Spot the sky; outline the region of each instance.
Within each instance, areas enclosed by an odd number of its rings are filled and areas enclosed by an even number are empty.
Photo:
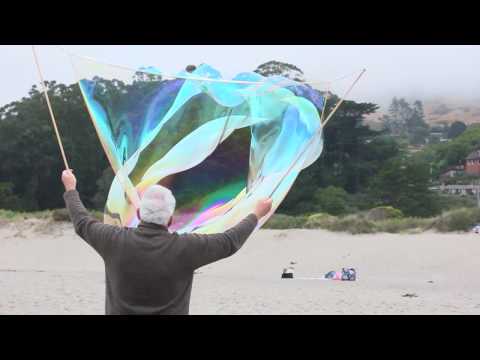
[[[333,91],[341,95],[353,81],[362,68],[366,68],[367,72],[349,95],[351,100],[373,102],[384,106],[388,104],[393,96],[422,100],[441,96],[480,99],[480,46],[382,46],[346,45],[336,46],[314,45],[307,46],[255,45],[250,46],[238,45],[179,45],[175,46],[155,45],[146,46],[142,45],[107,46],[101,45],[62,45],[71,52],[110,63],[135,68],[143,66],[155,66],[168,73],[175,73],[184,69],[186,65],[206,63],[218,69],[225,78],[233,78],[238,72],[253,71],[259,65],[271,60],[275,60],[293,64],[303,70],[306,79],[310,82],[323,82],[347,76],[343,79],[333,83]],[[0,106],[28,95],[28,91],[33,84],[40,83],[30,46],[0,45]],[[45,79],[70,84],[76,82],[76,77],[68,57],[59,47],[39,45],[36,48]]]

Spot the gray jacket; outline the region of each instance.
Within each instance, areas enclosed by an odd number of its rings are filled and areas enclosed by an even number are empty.
[[[249,215],[237,225],[223,233],[210,235],[169,233],[167,227],[141,222],[137,228],[124,228],[104,224],[90,215],[82,203],[77,191],[73,190],[64,193],[64,199],[77,234],[96,250],[104,260],[106,277],[106,314],[188,314],[194,269],[230,256],[239,250],[257,225],[257,217],[253,214]]]

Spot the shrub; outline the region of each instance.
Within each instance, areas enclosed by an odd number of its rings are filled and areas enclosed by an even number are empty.
[[[308,217],[307,220],[304,225],[305,228],[313,229],[320,228],[327,229],[330,227],[332,227],[335,222],[338,221],[338,218],[334,216],[324,213],[317,213],[319,214],[314,214]]]
[[[68,212],[67,209],[55,209],[57,210],[53,210],[52,215],[53,220],[55,221],[62,222],[71,222],[70,217]]]
[[[24,212],[8,210],[4,210],[0,209],[0,219],[11,220],[16,220],[39,219],[51,219],[53,211],[49,210],[38,211],[32,212]]]
[[[375,223],[364,218],[364,217],[356,215],[350,215],[339,219],[328,227],[329,230],[336,231],[348,232],[354,234],[359,234],[376,233],[376,228]]]
[[[21,213],[9,210],[0,209],[0,219],[12,220],[20,217],[21,215]]]
[[[375,223],[378,231],[381,232],[391,233],[412,232],[421,232],[426,230],[432,227],[435,220],[435,218],[415,218],[409,217],[407,218],[394,218],[388,219],[381,221]]]
[[[477,206],[477,200],[472,196],[461,196],[446,194],[441,194],[438,196],[440,207],[445,211],[447,211],[462,208],[472,208]]]
[[[24,217],[24,218],[31,217],[29,218],[42,219],[52,219],[53,217],[53,212],[55,211],[49,210],[45,210],[41,211],[38,211],[26,213],[23,213]]]
[[[438,217],[434,225],[435,229],[439,231],[445,232],[452,231],[469,231],[476,224],[480,222],[480,209],[476,208],[461,208],[444,213]]]
[[[284,229],[303,228],[304,225],[307,219],[305,216],[292,216],[281,214],[275,214],[265,223],[264,228],[269,229]]]
[[[71,220],[67,209],[56,209],[51,212],[51,217],[52,217],[54,221],[63,222],[70,222]],[[98,220],[103,222],[104,218],[104,213],[96,210],[89,210],[89,212],[92,216]],[[42,218],[42,216],[35,216],[38,218]]]
[[[374,221],[378,221],[390,219],[395,219],[402,218],[403,214],[401,210],[395,208],[390,206],[380,206],[382,207],[377,207],[369,210],[366,214],[366,218],[369,220]]]

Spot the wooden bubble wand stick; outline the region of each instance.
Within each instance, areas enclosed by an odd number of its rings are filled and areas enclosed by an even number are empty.
[[[57,140],[58,144],[60,148],[64,164],[66,170],[70,169],[65,153],[60,135],[58,129],[54,114],[52,108],[43,76],[34,45],[32,45],[32,49],[37,69],[43,89],[50,115],[53,125]]]

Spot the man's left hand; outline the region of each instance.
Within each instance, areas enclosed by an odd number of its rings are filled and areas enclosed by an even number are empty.
[[[69,170],[64,170],[62,174],[62,181],[65,187],[65,191],[76,190],[76,185],[77,181],[75,175],[74,177],[73,172],[70,168]]]

